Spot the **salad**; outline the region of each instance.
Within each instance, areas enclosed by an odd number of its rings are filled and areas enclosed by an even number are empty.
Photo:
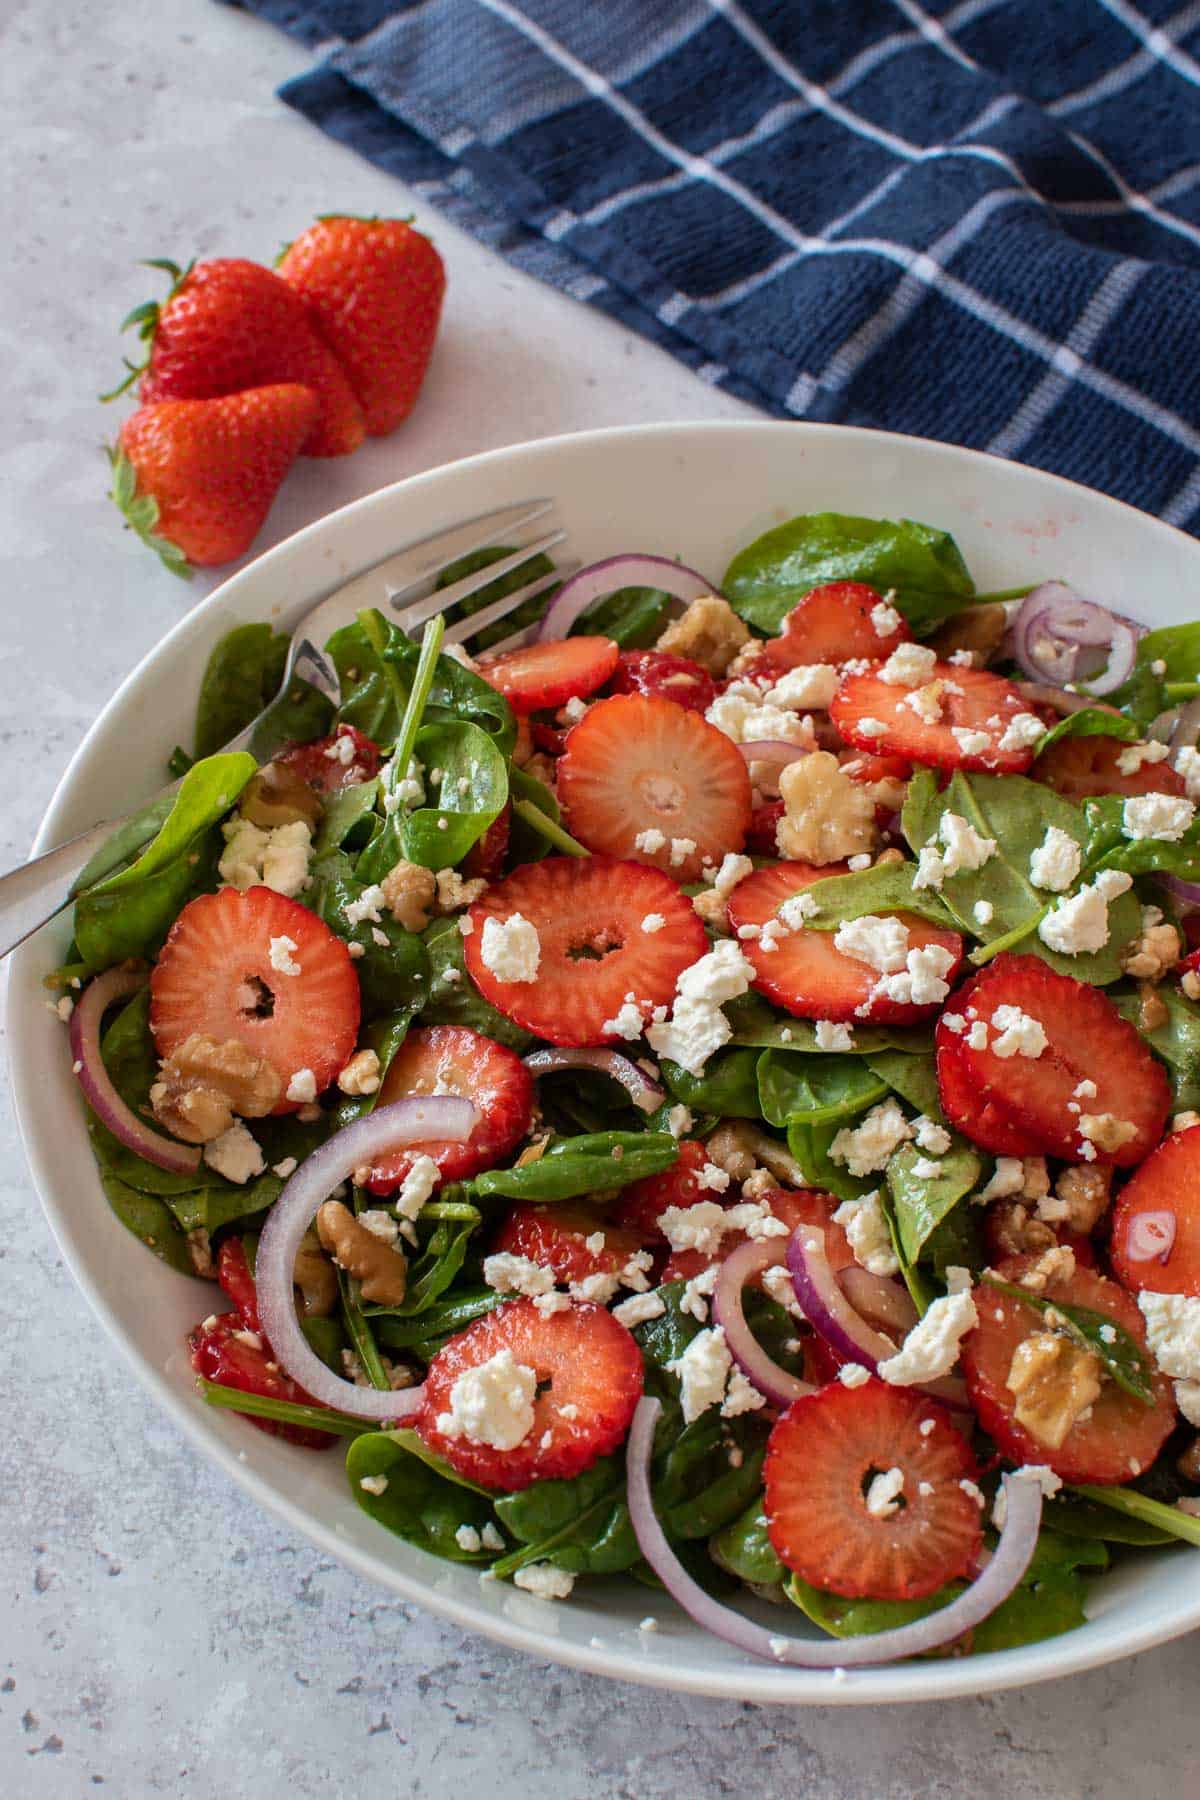
[[[155,1257],[224,1291],[185,1320],[199,1395],[307,1453],[343,1453],[350,1494],[382,1529],[546,1599],[632,1575],[753,1656],[833,1669],[925,1653],[975,1654],[1057,1635],[1085,1621],[1088,1578],[1143,1546],[1200,1546],[1200,623],[1151,631],[1058,583],[980,596],[951,537],[921,524],[816,514],[784,523],[737,554],[719,584],[663,558],[618,555],[445,654],[439,617],[418,644],[369,611],[330,640],[342,703],[280,685],[287,643],[267,625],[240,626],[216,648],[201,684],[193,753],[175,752],[181,786],[127,830],[117,871],[79,885],[70,953],[52,977],[108,1205]],[[277,752],[266,765],[220,748],[268,703]]]

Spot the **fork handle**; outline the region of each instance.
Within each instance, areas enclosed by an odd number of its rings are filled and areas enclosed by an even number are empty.
[[[117,829],[137,816],[130,814],[121,819],[101,823],[63,845],[28,862],[0,878],[0,960],[72,902],[77,878]],[[105,871],[102,863],[91,875],[94,880],[101,879]]]

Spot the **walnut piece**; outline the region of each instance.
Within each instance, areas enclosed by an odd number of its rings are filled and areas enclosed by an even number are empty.
[[[1101,1392],[1101,1366],[1097,1356],[1051,1331],[1037,1331],[1026,1338],[1016,1347],[1006,1385],[1017,1397],[1014,1419],[1043,1445],[1057,1450],[1083,1413],[1090,1408]]]
[[[168,1132],[188,1143],[209,1143],[231,1127],[235,1115],[248,1118],[264,1117],[272,1111],[283,1091],[283,1080],[270,1063],[235,1038],[222,1043],[205,1034],[192,1034],[162,1063],[149,1097],[155,1118]]]
[[[293,1284],[299,1290],[304,1316],[330,1316],[338,1303],[339,1291],[336,1273],[332,1264],[322,1250],[316,1229],[311,1225],[301,1240],[293,1265]]]
[[[368,1095],[377,1091],[380,1085],[380,1062],[377,1054],[373,1049],[365,1048],[356,1052],[337,1076],[337,1085],[343,1093],[353,1096]]]
[[[1170,1018],[1169,1011],[1159,992],[1151,982],[1143,980],[1139,982],[1138,989],[1139,1000],[1138,1027],[1143,1033],[1149,1033],[1168,1025]]]
[[[786,808],[775,833],[781,857],[820,866],[872,851],[876,840],[875,803],[870,793],[844,774],[832,753],[817,751],[789,763],[780,774],[780,791]]]
[[[1049,1225],[1032,1216],[1027,1206],[1016,1199],[1002,1199],[993,1203],[989,1210],[989,1223],[997,1250],[1008,1256],[1037,1253],[1050,1249],[1057,1240]]]
[[[703,922],[718,933],[728,936],[729,930],[726,898],[714,888],[702,890],[692,897],[693,909]]]
[[[757,1160],[751,1141],[752,1131],[742,1120],[722,1123],[707,1141],[705,1148],[709,1161],[726,1172],[737,1183],[742,1183],[753,1173]]]
[[[406,1295],[407,1263],[404,1254],[361,1223],[341,1201],[327,1201],[318,1210],[316,1221],[320,1243],[337,1265],[359,1282],[363,1299],[371,1303],[389,1306],[399,1305]]]
[[[258,827],[265,830],[302,820],[314,828],[321,817],[322,806],[319,794],[285,764],[272,762],[265,765],[256,772],[241,795],[239,806],[240,813]]]
[[[1137,1128],[1132,1122],[1120,1118],[1111,1113],[1106,1112],[1096,1115],[1084,1114],[1080,1117],[1079,1128],[1081,1136],[1106,1153],[1112,1153],[1120,1149],[1137,1135]]]
[[[928,641],[940,661],[948,661],[955,652],[966,651],[971,653],[972,665],[977,668],[985,667],[1000,648],[1007,625],[1006,608],[1001,602],[964,608],[940,626]]]
[[[1061,1224],[1071,1232],[1086,1235],[1092,1232],[1109,1205],[1112,1175],[1110,1169],[1092,1164],[1067,1166],[1058,1176],[1053,1196],[1047,1196],[1040,1201],[1037,1210],[1038,1218],[1050,1224]]]
[[[706,596],[693,601],[679,617],[671,622],[657,641],[656,649],[691,659],[716,677],[723,677],[737,654],[749,641],[751,634],[745,623],[738,617],[725,599],[717,596]]]
[[[1124,971],[1139,981],[1158,983],[1174,967],[1181,953],[1182,945],[1179,933],[1174,925],[1164,922],[1147,927],[1128,945],[1122,956],[1121,965]]]
[[[447,915],[469,907],[487,890],[488,882],[483,878],[464,879],[454,868],[445,868],[436,873],[436,901],[438,914]]]
[[[401,860],[389,871],[380,884],[392,918],[407,930],[418,934],[427,927],[436,896],[436,877],[432,871],[420,865]]]
[[[195,1275],[204,1279],[217,1280],[216,1270],[211,1251],[211,1245],[208,1231],[202,1227],[196,1227],[186,1233],[187,1252]]]
[[[1200,1485],[1200,1434],[1194,1438],[1189,1446],[1182,1452],[1177,1461],[1177,1467],[1180,1474],[1187,1480]]]

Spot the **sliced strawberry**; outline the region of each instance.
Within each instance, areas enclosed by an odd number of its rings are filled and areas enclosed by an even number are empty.
[[[150,1026],[159,1055],[166,1058],[192,1034],[205,1034],[220,1042],[236,1039],[270,1062],[287,1088],[298,1073],[311,1070],[318,1092],[329,1086],[356,1048],[360,1014],[359,984],[346,945],[311,910],[267,887],[255,886],[242,893],[230,886],[195,898],[184,907],[171,929],[151,978]],[[299,968],[299,974],[282,973],[271,960],[271,947],[281,939],[291,940],[284,957]],[[276,1113],[293,1112],[300,1103],[281,1098]]]
[[[968,1573],[982,1546],[981,1508],[963,1482],[973,1483],[979,1471],[967,1442],[928,1398],[873,1378],[855,1389],[834,1381],[816,1393],[794,1401],[772,1430],[764,1464],[765,1505],[770,1541],[784,1563],[813,1585],[844,1596],[894,1600],[917,1599]],[[875,1477],[899,1468],[904,1478],[895,1511],[882,1517],[868,1510],[867,1495]]]
[[[780,799],[763,802],[753,809],[746,835],[744,848],[748,854],[774,858],[778,856],[777,833],[778,824],[785,811],[784,802]]]
[[[799,1224],[817,1225],[824,1231],[827,1256],[834,1273],[854,1264],[855,1259],[842,1227],[834,1223],[832,1217],[840,1202],[819,1190],[797,1190],[777,1188],[765,1192],[761,1197],[773,1215],[794,1231]],[[724,1234],[719,1250],[712,1255],[690,1248],[673,1251],[661,1275],[661,1281],[690,1280],[713,1263],[722,1261],[736,1248],[747,1240],[748,1234],[739,1229]],[[727,1208],[740,1203],[740,1197],[731,1191],[725,1202]],[[710,1191],[697,1193],[696,1198],[712,1200],[715,1196]],[[764,1286],[760,1276],[751,1285]]]
[[[762,654],[777,668],[789,668],[803,664],[839,664],[854,659],[883,660],[902,643],[911,640],[911,630],[900,615],[897,624],[880,631],[875,620],[887,625],[882,596],[874,589],[862,583],[843,581],[824,584],[811,590],[785,617],[779,637],[765,641]]]
[[[671,1005],[678,976],[706,953],[708,938],[689,901],[670,878],[641,864],[596,856],[586,858],[554,857],[519,868],[479,899],[469,910],[471,929],[464,946],[468,971],[482,994],[506,1016],[553,1045],[597,1045],[622,1042],[622,1033],[608,1029],[630,997],[646,1021],[657,1007]],[[506,921],[518,914],[537,929],[540,949],[535,981],[502,980],[484,963],[483,942],[486,920]],[[643,920],[656,915],[665,922],[655,931],[643,930]]]
[[[1006,732],[1017,715],[1034,716],[1015,685],[993,674],[948,664],[934,664],[931,680],[943,682],[940,723],[928,723],[907,704],[914,690],[885,682],[878,672],[847,676],[830,703],[830,715],[845,740],[862,751],[898,757],[936,768],[989,771],[995,773],[1024,773],[1032,762],[1032,747],[1022,742],[1000,748]]]
[[[1014,1418],[1017,1395],[1007,1386],[1015,1352],[1025,1338],[1048,1329],[1044,1312],[983,1285],[975,1293],[979,1323],[963,1340],[961,1357],[970,1399],[981,1423],[1006,1456],[1019,1463],[1046,1464],[1067,1483],[1122,1484],[1151,1466],[1176,1421],[1171,1383],[1156,1371],[1154,1403],[1147,1405],[1106,1377],[1097,1398],[1072,1426],[1059,1447],[1044,1442]],[[1146,1342],[1145,1324],[1137,1304],[1114,1281],[1080,1267],[1071,1276],[1047,1280],[1042,1295],[1104,1315],[1129,1333],[1143,1349]],[[1019,1286],[1038,1258],[1025,1255],[1002,1262],[995,1273],[1007,1283]]]
[[[303,780],[319,792],[334,793],[372,779],[378,772],[382,762],[382,752],[377,744],[352,725],[340,724],[332,735],[293,746],[279,754],[275,760],[289,767]]]
[[[227,1312],[197,1326],[189,1336],[190,1360],[195,1373],[220,1386],[256,1396],[312,1406],[322,1405],[282,1371],[272,1358],[270,1348],[256,1328],[248,1326],[238,1312]],[[318,1450],[331,1448],[337,1438],[325,1432],[246,1414],[249,1422],[269,1435],[280,1437],[289,1443]]]
[[[643,1386],[642,1354],[630,1333],[603,1306],[577,1302],[563,1310],[543,1315],[530,1299],[517,1299],[478,1319],[443,1346],[427,1368],[425,1402],[415,1426],[428,1446],[464,1477],[490,1488],[518,1491],[539,1480],[573,1478],[623,1441]],[[534,1369],[539,1382],[531,1426],[519,1443],[506,1451],[464,1435],[448,1437],[441,1427],[456,1381],[506,1350],[518,1366]]]
[[[504,1161],[531,1128],[535,1091],[532,1077],[514,1051],[467,1027],[444,1025],[412,1029],[390,1064],[378,1094],[378,1106],[410,1096],[453,1095],[471,1100],[481,1116],[466,1142],[439,1141],[416,1144],[394,1152],[372,1166],[366,1185],[374,1194],[387,1194],[400,1184],[419,1156],[430,1156],[437,1164],[442,1180],[459,1181]]]
[[[478,659],[479,674],[503,694],[516,714],[524,715],[565,705],[568,700],[589,696],[608,681],[617,667],[619,648],[615,642],[602,636],[578,636],[555,641],[535,643],[526,647]]]
[[[849,779],[863,785],[873,786],[884,781],[907,781],[912,775],[912,763],[900,756],[875,754],[860,751],[851,755],[844,755],[840,760],[842,771]]]
[[[532,720],[531,725],[533,742],[536,749],[552,757],[559,757],[565,748],[570,727],[559,728],[538,720]]]
[[[903,1021],[928,1016],[931,1009],[872,995],[880,976],[875,969],[835,948],[835,932],[804,928],[779,934],[775,950],[764,949],[759,937],[741,939],[742,950],[755,969],[754,987],[793,1015],[839,1021],[861,1019]],[[758,869],[733,889],[728,902],[728,920],[736,934],[745,926],[762,927],[775,917],[784,901],[822,879],[846,873],[845,863],[816,867],[798,862],[786,862]],[[955,958],[944,979],[951,981],[963,955],[962,940],[957,934],[936,928],[912,914],[896,913],[908,928],[910,950],[938,944]]]
[[[950,1078],[940,1092],[944,1110],[966,1135],[986,1148],[1011,1152],[1009,1127],[1036,1152],[1078,1162],[1088,1141],[1080,1132],[1080,1120],[1106,1115],[1133,1128],[1126,1142],[1106,1148],[1102,1136],[1094,1145],[1094,1161],[1128,1167],[1142,1160],[1161,1137],[1172,1098],[1166,1074],[1140,1036],[1099,989],[1052,970],[1037,957],[1003,953],[952,996],[936,1032],[939,1083],[945,1068]],[[994,1047],[1003,1027],[992,1024],[997,1008],[1008,1007],[1040,1023],[1048,1041],[1040,1055],[997,1056]],[[974,1049],[970,1042],[971,1026],[981,1020],[988,1026],[988,1048]],[[966,1029],[955,1033],[946,1023],[946,1015],[966,1020]]]
[[[624,694],[638,693],[670,700],[690,710],[705,712],[716,697],[716,684],[707,670],[691,659],[656,650],[643,649],[621,652],[616,673],[611,684],[612,692]]]
[[[220,1246],[216,1263],[217,1281],[232,1301],[244,1325],[252,1332],[259,1333],[261,1328],[258,1310],[256,1284],[249,1267],[241,1237],[235,1235],[226,1238]]]
[[[1127,743],[1111,737],[1098,735],[1062,738],[1037,760],[1029,773],[1074,802],[1090,796],[1110,794],[1132,796],[1153,792],[1182,796],[1187,792],[1184,778],[1166,761],[1143,762],[1134,770],[1125,773],[1119,766],[1121,756],[1131,748]]]
[[[560,1204],[544,1207],[519,1204],[511,1208],[493,1242],[493,1251],[521,1256],[542,1267],[551,1269],[560,1284],[580,1282],[593,1275],[620,1275],[634,1255],[644,1247],[645,1239],[636,1231],[619,1226],[580,1205]]]
[[[511,803],[507,803],[483,835],[469,850],[461,865],[461,872],[465,878],[482,878],[493,882],[501,877],[507,855],[511,829],[512,811]]]
[[[644,1244],[662,1244],[666,1241],[658,1225],[658,1219],[670,1207],[687,1208],[701,1200],[713,1197],[711,1191],[702,1189],[696,1177],[709,1161],[704,1145],[696,1139],[680,1142],[678,1160],[672,1167],[661,1174],[644,1178],[625,1187],[608,1215],[619,1228],[630,1231]]]
[[[673,873],[682,882],[696,879],[704,863],[720,863],[725,852],[741,850],[751,811],[750,781],[745,761],[732,741],[698,714],[671,701],[637,694],[615,696],[595,703],[572,732],[558,766],[557,793],[568,829],[591,850],[640,861]],[[645,833],[657,833],[648,848]]]
[[[1113,1213],[1110,1252],[1114,1272],[1127,1288],[1200,1297],[1200,1125],[1174,1133],[1152,1152],[1118,1195]]]

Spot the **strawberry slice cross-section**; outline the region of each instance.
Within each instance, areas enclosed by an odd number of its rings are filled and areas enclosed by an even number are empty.
[[[708,938],[688,899],[668,876],[637,863],[596,856],[551,858],[522,867],[487,891],[469,910],[465,954],[468,971],[480,991],[503,1015],[550,1043],[568,1046],[614,1044],[637,1036],[656,1008],[671,1006],[678,976],[706,953]],[[502,925],[519,915],[538,935],[538,963],[534,978],[516,981],[489,965],[489,919]]]
[[[830,703],[830,715],[845,741],[860,749],[946,770],[961,769],[1006,774],[1026,772],[1044,727],[1012,683],[996,675],[951,664],[934,663],[928,682],[917,688],[885,681],[881,670],[847,676]]]
[[[726,852],[741,850],[751,815],[751,788],[746,762],[732,741],[697,712],[666,699],[644,694],[619,694],[597,702],[572,730],[557,768],[557,793],[568,829],[589,849],[612,856],[644,861],[687,882],[697,879],[704,864],[720,864]]]
[[[762,649],[767,662],[779,670],[807,664],[838,664],[859,659],[876,660],[885,658],[912,635],[906,621],[875,589],[861,582],[844,581],[821,584],[806,595],[785,615],[779,637],[767,640]]]
[[[1200,1298],[1200,1125],[1175,1132],[1147,1157],[1118,1195],[1113,1214],[1110,1253],[1114,1271],[1127,1288]]]
[[[619,647],[613,640],[599,636],[581,636],[531,645],[479,659],[479,674],[504,695],[515,713],[522,716],[566,704],[569,700],[585,698],[606,683],[618,667]]]
[[[480,1116],[466,1142],[422,1142],[391,1153],[374,1165],[365,1184],[374,1194],[387,1194],[401,1184],[419,1156],[428,1156],[437,1164],[441,1180],[461,1180],[504,1161],[529,1130],[533,1117],[534,1079],[514,1051],[465,1026],[442,1025],[412,1029],[391,1061],[376,1099],[379,1106],[412,1096],[452,1095],[471,1100]]]

